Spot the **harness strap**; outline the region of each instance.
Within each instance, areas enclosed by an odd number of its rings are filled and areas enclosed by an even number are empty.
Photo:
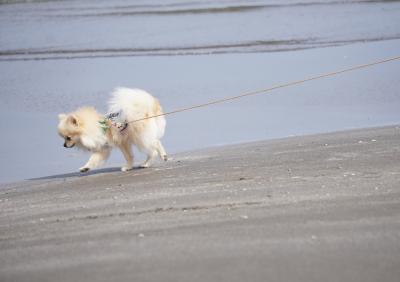
[[[122,112],[118,112],[114,113],[110,113],[105,116],[103,120],[99,121],[100,126],[103,131],[104,135],[106,133],[108,129],[112,126],[116,127],[119,131],[120,133],[125,130],[128,126],[128,122],[126,121],[121,122],[119,121],[115,121],[120,117],[121,113]],[[111,125],[110,123],[111,121]]]

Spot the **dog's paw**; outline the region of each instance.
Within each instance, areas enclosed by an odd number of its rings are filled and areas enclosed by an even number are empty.
[[[82,173],[83,173],[87,172],[91,169],[87,167],[83,167],[78,170]]]
[[[132,170],[133,167],[131,166],[123,166],[122,168],[121,166],[121,171],[124,172],[131,170]]]
[[[139,168],[149,168],[150,166],[150,164],[146,163],[144,163],[140,165]]]

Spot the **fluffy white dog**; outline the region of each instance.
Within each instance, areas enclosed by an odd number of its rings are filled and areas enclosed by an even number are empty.
[[[132,145],[134,145],[147,154],[147,159],[140,167],[149,167],[152,161],[157,154],[162,159],[166,161],[167,157],[166,153],[160,141],[164,134],[166,123],[164,116],[160,116],[163,112],[158,100],[145,91],[138,89],[119,88],[115,89],[109,102],[109,110],[107,115],[101,115],[92,107],[86,107],[80,108],[76,111],[68,114],[59,114],[59,120],[58,131],[60,136],[65,139],[64,147],[71,148],[76,146],[93,152],[88,161],[84,166],[80,168],[80,172],[85,172],[100,165],[109,157],[112,147],[118,147],[122,152],[127,162],[120,170],[125,171],[132,169],[133,165],[133,160]],[[156,118],[145,119],[152,116],[158,116]]]

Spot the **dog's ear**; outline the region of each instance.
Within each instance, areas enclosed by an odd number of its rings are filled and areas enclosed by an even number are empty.
[[[58,117],[60,121],[66,118],[67,115],[63,113],[61,114],[59,114]]]
[[[69,115],[67,121],[72,124],[72,125],[77,126],[79,125],[78,118],[74,115]]]

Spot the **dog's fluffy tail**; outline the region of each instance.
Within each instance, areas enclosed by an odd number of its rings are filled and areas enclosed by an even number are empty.
[[[145,118],[152,116],[159,115],[163,113],[162,109],[158,100],[144,90],[119,87],[114,90],[111,96],[109,103],[109,113],[120,113],[120,118],[128,122]],[[157,131],[157,135],[156,133],[158,139],[164,135],[166,123],[164,116],[160,116],[153,119],[156,125]],[[146,121],[152,121],[150,119]]]

